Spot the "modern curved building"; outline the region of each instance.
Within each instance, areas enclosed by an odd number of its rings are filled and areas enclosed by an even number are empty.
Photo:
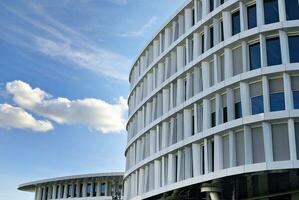
[[[36,181],[20,185],[18,189],[24,191],[35,192],[35,200],[64,199],[93,200],[118,200],[123,199],[123,173],[117,173],[102,173],[71,176],[62,177]]]
[[[278,200],[299,199],[299,46],[299,0],[188,0],[170,19],[145,47],[136,60],[130,72],[129,117],[127,125],[128,141],[125,153],[126,159],[126,171],[124,177],[125,199],[164,199],[168,196],[177,196],[172,199],[261,199]]]

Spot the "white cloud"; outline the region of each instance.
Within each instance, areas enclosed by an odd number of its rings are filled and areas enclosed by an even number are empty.
[[[45,132],[53,129],[51,122],[47,121],[37,120],[30,114],[23,109],[18,107],[14,107],[8,104],[0,104],[0,127],[2,128],[6,128],[11,129],[9,128],[24,129],[30,129],[34,131],[41,132]]]
[[[158,19],[158,18],[159,17],[155,16],[151,18],[150,18],[148,22],[146,23],[141,27],[137,30],[126,33],[119,34],[119,36],[124,37],[139,37],[144,35],[148,29],[152,27]]]
[[[66,98],[52,98],[50,95],[38,88],[33,88],[27,83],[20,81],[14,81],[7,84],[6,88],[8,93],[12,95],[14,102],[19,106],[39,115],[54,121],[60,124],[77,124],[84,125],[90,128],[104,133],[125,131],[125,115],[128,108],[124,98],[120,97],[116,104],[110,104],[99,99],[90,98],[79,100],[70,100]]]
[[[33,14],[37,15],[38,17],[33,18],[23,13],[16,9],[12,8],[0,3],[1,7],[22,21],[22,23],[28,25],[29,28],[25,30],[23,27],[8,26],[2,27],[14,33],[10,34],[1,33],[2,37],[7,41],[13,42],[44,54],[62,62],[72,62],[74,66],[93,71],[111,78],[127,81],[131,62],[131,60],[125,56],[100,47],[78,32],[50,16],[40,5],[30,2],[27,6],[31,6]],[[118,4],[126,4],[127,0],[106,0]]]

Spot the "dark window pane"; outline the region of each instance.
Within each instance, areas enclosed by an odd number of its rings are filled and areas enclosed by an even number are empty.
[[[256,5],[251,5],[253,6],[249,6],[247,9],[248,17],[248,29],[249,29],[253,28],[257,26],[256,10]]]
[[[265,24],[267,24],[277,22],[279,21],[279,15],[278,4],[278,0],[264,0],[264,8]]]
[[[210,47],[211,49],[214,45],[214,37],[213,33],[214,33],[213,27],[211,27],[210,30]]]
[[[299,109],[299,91],[293,91],[293,97],[294,109]]]
[[[290,36],[288,40],[289,40],[289,46],[290,62],[292,63],[299,62],[299,36]]]
[[[236,102],[234,106],[235,108],[235,119],[241,118],[242,116],[242,111],[241,102],[237,102],[237,104]]]
[[[266,40],[267,52],[267,62],[268,66],[277,65],[281,64],[282,63],[281,56],[280,42],[279,38],[271,38]]]
[[[272,111],[276,111],[285,110],[285,104],[284,93],[282,92],[278,93],[276,93],[270,94],[270,109],[271,113]]]
[[[210,0],[209,3],[210,1],[210,12],[214,10],[214,0]]]
[[[222,20],[220,24],[221,26],[221,41],[225,40],[224,39],[224,33],[223,22]]]
[[[254,70],[255,69],[261,68],[261,64],[260,51],[260,43],[256,43],[249,46],[250,67],[250,70]]]
[[[252,97],[251,100],[252,111],[252,115],[253,115],[257,114],[262,113],[264,112],[263,97],[264,96],[255,96],[257,97]]]
[[[226,123],[228,121],[227,116],[227,107],[224,107],[223,110],[223,123]]]
[[[211,114],[211,127],[215,127],[216,125],[216,113],[214,112],[212,113]]]
[[[237,12],[233,13],[232,16],[232,35],[234,35],[240,32],[240,14],[238,10]]]
[[[202,34],[202,43],[201,41],[202,52],[200,53],[204,53],[204,34]]]
[[[286,14],[287,20],[292,20],[299,19],[299,4],[298,0],[285,0],[286,10]]]

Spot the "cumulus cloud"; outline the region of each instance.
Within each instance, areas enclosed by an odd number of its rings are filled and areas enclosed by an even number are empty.
[[[19,106],[32,112],[61,124],[77,124],[84,125],[90,128],[104,133],[125,131],[125,114],[128,108],[124,98],[121,96],[116,104],[110,104],[99,99],[90,98],[75,100],[70,100],[66,98],[58,97],[60,98],[53,98],[46,92],[38,88],[33,88],[27,83],[20,80],[7,83],[6,88],[7,92],[12,96],[15,103]]]
[[[30,129],[34,131],[41,132],[45,132],[53,129],[51,122],[47,121],[37,120],[30,114],[23,109],[21,108],[12,106],[8,104],[0,104],[0,127],[2,128],[6,128],[11,129],[9,128],[24,129]]]

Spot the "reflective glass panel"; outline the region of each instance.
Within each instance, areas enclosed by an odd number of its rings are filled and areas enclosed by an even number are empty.
[[[282,92],[278,92],[280,93],[276,93],[270,94],[270,110],[271,112],[276,111],[285,110],[285,104],[284,93]]]
[[[251,99],[252,115],[253,115],[257,114],[262,113],[264,112],[263,97],[264,96],[255,96],[257,97],[252,97]]]
[[[271,38],[266,40],[267,54],[267,62],[268,66],[277,65],[281,64],[282,63],[281,56],[280,42],[279,38]]]
[[[238,34],[240,31],[240,12],[238,11],[232,14],[232,35]]]
[[[250,5],[247,9],[248,19],[248,29],[249,29],[253,28],[257,26],[256,10],[256,6],[255,4],[251,6]]]
[[[261,68],[261,64],[260,51],[260,43],[254,43],[256,44],[249,45],[249,52],[250,66],[250,70],[252,70],[256,69]]]
[[[299,62],[299,36],[289,36],[288,41],[289,39],[289,48],[290,62],[292,63]]]
[[[286,10],[286,16],[287,20],[292,20],[299,19],[299,4],[298,0],[285,0]]]
[[[278,4],[278,0],[264,0],[264,12],[265,20],[265,24],[269,24],[271,23],[278,22],[279,20],[279,15]]]

